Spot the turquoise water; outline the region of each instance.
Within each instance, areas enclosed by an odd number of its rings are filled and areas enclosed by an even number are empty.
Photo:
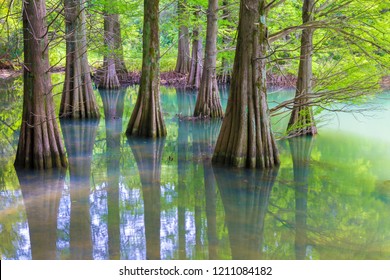
[[[14,88],[1,96],[0,177],[0,259],[277,259],[390,259],[390,135],[386,125],[390,117],[390,94],[382,94],[357,108],[382,108],[365,114],[337,113],[322,113],[319,133],[317,137],[278,140],[282,164],[277,170],[267,171],[238,170],[211,166],[210,159],[221,124],[221,120],[197,122],[180,120],[177,115],[190,115],[195,105],[196,94],[169,88],[162,88],[162,103],[168,134],[167,138],[155,141],[128,139],[123,134],[135,103],[137,90],[131,87],[120,91],[96,91],[103,117],[98,121],[61,122],[61,127],[71,167],[65,172],[16,172],[13,167],[14,153],[18,137],[17,113],[21,110],[20,81],[12,82]],[[291,96],[294,92],[274,89],[269,95],[270,107]],[[275,133],[281,136],[287,120],[278,116],[273,119]],[[222,100],[225,107],[228,93],[222,91]]]

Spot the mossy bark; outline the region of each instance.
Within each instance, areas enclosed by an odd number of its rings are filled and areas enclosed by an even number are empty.
[[[203,67],[203,54],[202,39],[200,36],[200,31],[201,25],[197,22],[193,28],[192,35],[192,50],[190,64],[190,69],[189,74],[187,80],[187,88],[198,89],[200,85]],[[195,12],[196,19],[200,19],[200,12],[199,10]]]
[[[65,79],[60,108],[60,117],[77,119],[92,118],[100,118],[99,110],[93,90],[90,69],[88,62],[86,32],[85,3],[81,0],[64,0],[64,7],[66,30],[66,56]]]
[[[46,12],[45,1],[41,0],[32,1],[28,0],[24,2],[23,11],[24,58],[23,78],[24,82],[23,113],[18,146],[16,154],[15,167],[20,168],[46,169],[51,168],[60,168],[68,166],[64,147],[56,119],[52,93],[51,79],[49,69],[47,27],[45,22]]]
[[[299,68],[298,75],[297,84],[294,102],[294,106],[291,114],[287,129],[287,133],[291,136],[309,135],[313,135],[317,134],[317,130],[311,105],[309,103],[310,99],[309,96],[312,92],[312,80],[313,78],[312,71],[313,36],[314,30],[310,28],[307,28],[302,31]],[[303,10],[302,18],[303,24],[311,23],[314,19],[314,14],[315,0],[304,0],[302,12]]]
[[[144,7],[143,42],[143,54],[141,78],[139,92],[136,103],[126,130],[126,135],[156,138],[166,136],[166,129],[163,117],[160,101],[160,78],[159,61],[160,57],[159,44],[159,0],[144,0]]]
[[[223,112],[218,89],[216,70],[217,46],[217,40],[218,24],[217,20],[218,16],[217,14],[218,10],[218,0],[209,0],[207,15],[207,26],[206,39],[205,54],[204,67],[201,81],[194,112],[194,117],[202,117],[219,118],[223,117]]]
[[[258,168],[270,168],[279,164],[279,154],[271,128],[269,111],[267,103],[266,88],[266,67],[267,35],[265,1],[247,0],[241,0],[237,44],[229,98],[225,116],[213,156],[213,162],[237,167]]]

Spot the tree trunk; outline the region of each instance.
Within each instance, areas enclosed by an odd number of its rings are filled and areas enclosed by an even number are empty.
[[[143,55],[141,79],[139,92],[135,106],[126,131],[127,135],[156,138],[166,136],[166,129],[161,109],[160,98],[160,82],[159,61],[160,57],[159,46],[159,0],[144,0],[144,15],[143,38]]]
[[[266,99],[266,60],[267,40],[266,36],[267,32],[265,7],[265,1],[247,0],[241,0],[237,44],[230,93],[225,116],[213,156],[213,162],[239,167],[258,168],[270,168],[279,164],[279,154],[271,128],[268,106]]]
[[[309,94],[311,94],[312,88],[312,63],[313,41],[313,37],[314,29],[307,28],[302,31],[300,57],[299,69],[297,83],[294,105],[288,125],[287,131],[290,136],[309,135],[313,135],[317,134],[317,130],[314,119],[312,108],[308,103],[309,99]],[[314,20],[314,12],[315,0],[305,0],[303,6],[303,16],[302,14],[303,24],[306,24]]]
[[[223,117],[223,112],[218,90],[216,71],[217,43],[217,38],[218,24],[217,20],[218,4],[218,0],[208,0],[207,27],[205,53],[204,70],[203,72],[194,113],[194,117],[204,117],[219,118]]]
[[[56,167],[66,167],[67,163],[65,151],[56,119],[52,93],[52,87],[49,69],[47,27],[45,22],[46,12],[45,1],[41,0],[32,1],[26,0],[23,7],[24,60],[24,90],[22,122],[15,162],[15,167],[25,168],[44,169]]]
[[[224,0],[223,2],[223,6],[222,15],[223,20],[227,22],[226,27],[228,30],[229,35],[224,35],[222,39],[223,47],[223,48],[227,48],[231,47],[233,40],[231,35],[230,34],[233,33],[234,35],[234,24],[232,24],[231,19],[231,13],[229,9],[229,2],[228,0]],[[222,59],[221,66],[221,70],[219,82],[222,84],[227,84],[230,82],[231,76],[232,61],[225,56],[223,54]]]
[[[160,250],[161,250],[160,241],[161,215],[161,202],[160,204],[161,192],[160,186],[161,178],[161,162],[164,145],[164,139],[154,139],[146,142],[143,140],[139,140],[132,138],[128,138],[128,141],[135,158],[139,170],[142,187],[142,191],[144,203],[144,221],[146,244],[146,258],[149,260],[156,260],[161,259]]]
[[[178,0],[177,12],[179,21],[178,45],[178,53],[176,66],[175,71],[179,73],[186,74],[189,72],[190,66],[190,60],[189,37],[189,32],[187,27],[184,22],[188,20],[185,11],[186,0]]]
[[[115,60],[115,65],[118,78],[121,81],[125,80],[128,73],[124,60],[123,50],[123,46],[122,42],[120,22],[119,15],[116,16],[118,16],[117,21],[114,22],[114,33],[115,49],[116,53]]]
[[[119,16],[116,14],[111,14],[105,11],[104,18],[104,42],[107,48],[106,52],[108,52],[104,55],[103,68],[103,74],[99,82],[98,87],[105,89],[115,89],[120,87],[120,83],[117,75],[117,71],[115,62],[116,58],[115,48],[116,42],[115,38],[116,36],[115,31],[115,27],[119,20]]]
[[[200,85],[201,76],[202,76],[203,53],[202,40],[200,34],[201,25],[197,23],[196,26],[194,26],[192,34],[193,39],[192,40],[192,51],[190,65],[190,70],[187,81],[187,87],[189,88],[198,89]],[[199,21],[200,15],[200,10],[198,7],[198,11],[195,12],[196,17]]]
[[[86,30],[85,5],[82,0],[64,0],[65,11],[66,35],[66,56],[65,79],[60,108],[60,117],[72,118],[76,119],[83,118],[98,118],[100,115],[99,110],[93,90],[90,69],[88,62],[87,51]]]
[[[61,123],[65,143],[69,158],[70,196],[71,201],[70,234],[70,258],[79,260],[82,259],[92,259],[92,238],[90,208],[90,200],[89,200],[91,184],[90,180],[91,176],[91,167],[93,151],[99,120],[62,120]]]

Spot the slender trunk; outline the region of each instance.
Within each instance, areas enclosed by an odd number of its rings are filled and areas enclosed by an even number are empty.
[[[194,117],[204,117],[219,118],[223,117],[223,112],[218,89],[216,73],[217,43],[218,21],[217,23],[218,0],[209,0],[207,19],[207,29],[206,38],[205,55],[204,68],[201,81],[194,113]]]
[[[309,28],[302,30],[300,57],[299,68],[294,105],[288,125],[287,130],[288,134],[292,136],[307,135],[313,135],[317,134],[317,130],[314,119],[312,108],[308,103],[309,101],[309,96],[312,90],[312,63],[313,41],[313,37],[314,29]],[[304,0],[302,20],[304,25],[314,20],[314,12],[315,0]]]
[[[126,130],[127,135],[156,138],[166,136],[166,129],[162,113],[160,101],[160,82],[159,61],[160,57],[159,46],[159,0],[144,0],[144,14],[143,37],[143,56],[142,69],[139,93],[136,104]]]
[[[114,22],[114,40],[115,54],[116,52],[115,59],[115,65],[118,78],[121,81],[123,81],[128,73],[124,60],[123,47],[121,33],[120,19],[118,14],[117,17],[118,15],[117,21]]]
[[[75,0],[64,0],[65,12],[66,34],[66,56],[65,79],[60,108],[60,117],[73,118],[98,118],[100,115],[99,110],[93,90],[90,69],[88,62],[87,51],[86,29],[85,6],[83,0],[73,1]]]
[[[224,0],[223,3],[222,17],[225,22],[227,22],[226,26],[228,35],[227,34],[223,36],[222,40],[223,46],[223,48],[227,48],[231,47],[233,40],[231,34],[232,33],[234,33],[234,26],[231,22],[231,13],[229,9],[229,2],[228,0]],[[227,56],[223,54],[222,58],[221,67],[220,77],[219,82],[222,84],[227,84],[230,82],[231,76],[232,60],[227,57]]]
[[[203,57],[202,52],[203,54],[202,40],[200,34],[201,25],[198,23],[193,27],[192,38],[192,51],[190,65],[190,70],[187,81],[187,87],[189,88],[198,89],[200,85],[201,75],[202,77],[203,61]],[[199,20],[200,16],[200,8],[195,13],[197,19]]]
[[[67,167],[67,162],[65,151],[56,119],[52,93],[51,77],[50,77],[49,69],[47,27],[45,22],[46,12],[45,1],[41,0],[32,1],[26,0],[23,7],[24,60],[24,90],[22,122],[15,162],[15,167],[25,168],[44,169],[56,167]]]
[[[189,73],[190,65],[190,60],[189,37],[189,33],[188,28],[185,24],[186,19],[187,21],[185,10],[186,0],[178,0],[177,12],[179,21],[178,45],[178,51],[177,60],[176,64],[175,71],[179,73],[185,74]]]
[[[239,167],[258,168],[270,168],[279,164],[279,154],[271,128],[266,92],[266,65],[267,35],[265,1],[249,0],[241,0],[237,44],[230,93],[226,113],[217,142],[213,157],[213,162]]]
[[[98,87],[105,89],[115,89],[120,87],[120,83],[117,74],[116,63],[115,65],[116,58],[115,47],[116,43],[115,36],[116,38],[115,30],[115,26],[119,20],[119,16],[116,14],[111,14],[106,12],[104,16],[104,43],[107,48],[107,52],[104,57],[103,66],[103,75],[99,82]]]

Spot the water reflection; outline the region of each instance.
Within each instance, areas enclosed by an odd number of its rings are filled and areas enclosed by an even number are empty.
[[[141,180],[144,205],[144,223],[146,243],[146,259],[153,260],[157,260],[161,258],[160,253],[161,203],[160,204],[161,191],[160,187],[161,175],[161,162],[165,139],[138,139],[129,137],[128,142],[134,155],[138,168]]]
[[[90,192],[91,184],[90,180],[91,176],[92,150],[93,151],[98,124],[98,120],[61,120],[61,127],[68,156],[69,164],[70,190],[71,211],[70,218],[70,259],[92,259],[92,238],[91,227],[90,204]]]
[[[265,219],[268,209],[269,200],[271,191],[278,173],[278,169],[264,170],[252,170],[230,169],[219,167],[213,167],[214,172],[225,210],[225,218],[229,233],[232,259],[262,259]]]
[[[311,153],[314,141],[314,138],[310,136],[303,136],[290,139],[289,140],[290,149],[293,162],[293,167],[295,191],[295,259],[302,260],[306,259],[307,239],[307,219],[308,183],[308,178]]]
[[[42,172],[38,172],[22,170],[17,170],[17,174],[19,181],[23,197],[28,224],[32,258],[37,260],[56,259],[57,225],[58,212],[61,197],[64,186],[65,173],[61,170],[53,170]]]
[[[107,182],[106,188],[107,194],[107,203],[108,253],[110,259],[120,259],[120,178],[120,155],[122,128],[122,119],[124,108],[124,104],[125,90],[99,90],[103,103],[106,133],[106,148]]]

